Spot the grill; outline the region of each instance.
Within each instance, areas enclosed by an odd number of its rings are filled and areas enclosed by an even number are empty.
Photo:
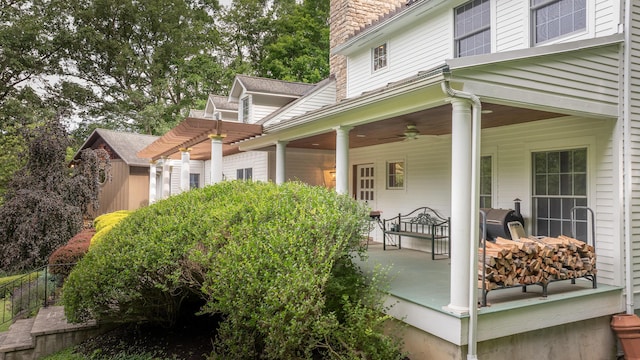
[[[511,239],[508,223],[516,221],[521,223],[524,228],[524,220],[519,211],[511,209],[482,208],[481,210],[486,213],[486,227],[487,239],[495,241],[496,237],[503,237],[501,238]]]

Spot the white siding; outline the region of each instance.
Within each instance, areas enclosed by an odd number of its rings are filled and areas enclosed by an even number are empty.
[[[268,152],[250,151],[227,156],[223,157],[223,177],[227,180],[235,180],[237,175],[237,170],[239,169],[252,168],[252,179],[256,181],[268,181],[269,177],[268,170]]]
[[[302,98],[295,102],[291,106],[267,121],[264,125],[269,125],[276,124],[284,120],[292,118],[296,116],[302,115],[310,111],[318,109],[323,106],[333,104],[336,102],[336,86],[334,80],[330,84],[310,95]]]
[[[631,79],[637,83],[631,83],[630,90],[630,113],[627,115],[631,123],[631,127],[630,131],[631,141],[630,145],[631,151],[631,159],[632,173],[631,186],[633,190],[632,199],[625,199],[631,202],[631,227],[632,254],[624,254],[632,257],[634,293],[637,297],[640,292],[640,186],[640,87],[636,80],[640,77],[640,41],[640,5],[637,1],[633,1],[632,16],[632,25],[628,27],[631,29],[633,37],[630,45],[633,56],[631,62]],[[639,304],[636,300],[635,304]]]
[[[522,4],[528,5],[528,2],[520,1],[495,1],[496,9],[495,22],[491,24],[496,24],[493,39],[496,41],[495,48],[498,52],[525,48],[529,46],[529,7]]]
[[[353,97],[388,84],[443,64],[446,59],[454,57],[454,25],[453,8],[460,3],[448,2],[450,7],[413,16],[413,23],[393,33],[383,33],[374,40],[354,46],[355,50],[348,55],[347,84],[347,97]],[[521,49],[530,47],[530,14],[529,1],[517,0],[501,0],[492,2],[492,33],[493,49],[498,52]],[[560,38],[549,43],[567,42],[616,34],[619,20],[618,15],[619,6],[615,0],[587,0],[589,12],[586,31]],[[388,44],[388,68],[374,73],[371,66],[371,48],[385,42]]]
[[[171,166],[170,164],[171,172],[170,180],[171,186],[170,195],[180,194],[181,190],[180,191],[181,172],[181,160],[171,160]],[[198,160],[191,160],[189,164],[190,168],[190,174],[200,174],[200,187],[204,187],[205,181],[205,162]]]
[[[617,185],[620,181],[617,163],[613,162],[613,144],[615,121],[572,118],[562,118],[482,130],[482,153],[495,156],[494,167],[494,208],[513,208],[513,199],[522,199],[522,212],[525,219],[527,231],[531,232],[531,152],[587,146],[589,155],[589,205],[596,213],[596,231],[598,266],[598,280],[604,283],[614,284],[619,275],[619,269],[615,265],[617,260],[616,251],[620,246],[620,235],[617,231],[620,219],[612,202],[618,190]],[[449,135],[438,137],[425,137],[411,141],[350,150],[350,165],[373,163],[376,169],[376,201],[369,204],[373,209],[383,211],[382,218],[390,218],[400,212],[405,213],[420,206],[429,206],[449,216],[450,208],[451,141]],[[406,165],[406,184],[404,190],[385,190],[385,163],[389,161],[405,159]],[[424,249],[425,241],[405,239],[402,246]]]

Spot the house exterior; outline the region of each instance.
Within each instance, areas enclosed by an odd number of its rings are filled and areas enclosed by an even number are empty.
[[[276,150],[239,152],[237,141],[262,134],[262,124],[279,122],[336,102],[334,79],[327,79],[316,84],[297,83],[242,75],[237,75],[228,96],[210,95],[203,111],[191,111],[189,116],[183,122],[159,139],[140,151],[137,155],[152,160],[151,171],[156,174],[151,187],[157,190],[151,195],[152,202],[194,187],[200,187],[223,180],[250,179],[258,181],[276,181]],[[288,180],[296,180],[315,185],[332,186],[334,152],[327,149],[299,149],[286,154],[289,166],[282,176]]]
[[[305,103],[305,94],[259,120],[242,115],[237,120],[249,119],[262,128],[233,138],[233,153],[217,159],[213,145],[204,160],[214,169],[242,156],[255,156],[272,169],[264,179],[280,183],[291,178],[292,171],[309,172],[335,168],[335,191],[350,195],[389,217],[422,206],[430,206],[451,218],[451,251],[446,304],[429,306],[389,293],[390,314],[408,325],[404,341],[412,359],[517,358],[610,359],[616,356],[616,339],[609,326],[612,314],[636,311],[640,289],[640,186],[640,134],[639,69],[636,55],[640,47],[640,3],[627,0],[428,0],[408,1],[382,0],[331,0],[331,67],[336,101],[295,111],[296,103]],[[476,263],[479,207],[514,208],[514,200],[519,198],[526,234],[554,236],[571,233],[571,208],[588,207],[595,216],[585,215],[577,220],[577,237],[596,244],[598,288],[576,292],[577,296],[560,294],[499,307],[478,309]],[[296,153],[311,159],[322,154],[327,162],[306,166],[293,160]],[[428,251],[423,241],[405,238],[402,247]],[[243,99],[251,91],[235,85],[229,100]],[[415,287],[429,287],[416,277]],[[211,134],[220,134],[219,128],[211,127]]]
[[[136,153],[154,141],[159,137],[155,136],[113,131],[105,129],[95,129],[75,155],[73,160],[79,160],[81,151],[85,149],[104,149],[109,154],[111,165],[111,181],[105,182],[102,186],[99,200],[100,204],[99,209],[92,215],[96,216],[119,210],[134,210],[148,204],[149,184],[149,159],[139,158]]]

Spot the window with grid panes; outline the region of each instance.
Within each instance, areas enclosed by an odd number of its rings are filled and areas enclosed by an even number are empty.
[[[405,170],[404,161],[391,161],[387,163],[387,189],[403,189],[404,187]]]
[[[480,208],[492,208],[492,156],[482,156],[480,162]]]
[[[550,40],[578,31],[586,30],[586,0],[532,0],[531,4],[533,43],[536,44]]]
[[[460,57],[491,53],[490,13],[490,0],[475,0],[467,3],[454,9],[455,23],[455,36],[456,56]]]
[[[388,44],[384,43],[372,49],[372,58],[373,72],[387,67],[387,45]]]
[[[545,236],[572,235],[571,209],[576,206],[587,206],[587,148],[569,150],[537,152],[532,154],[533,177],[533,214],[534,235]],[[577,211],[576,215],[576,238],[587,241],[587,221],[585,212]]]
[[[252,168],[246,168],[242,169],[237,169],[237,173],[236,178],[238,180],[251,180],[252,178]]]

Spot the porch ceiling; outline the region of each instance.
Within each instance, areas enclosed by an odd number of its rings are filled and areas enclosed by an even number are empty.
[[[389,118],[384,120],[357,126],[350,131],[349,138],[351,148],[355,148],[402,141],[406,139],[402,136],[409,124],[415,125],[421,135],[445,135],[451,133],[451,104],[436,107]],[[564,116],[563,114],[489,103],[482,103],[482,129],[494,127],[516,124]],[[331,150],[335,150],[335,132],[332,131],[291,141],[286,147]]]
[[[192,118],[185,118],[180,124],[139,152],[138,156],[142,158],[147,158],[155,160],[165,156],[172,159],[180,159],[180,148],[191,148],[190,158],[194,160],[207,160],[211,158],[211,144],[209,140],[209,135],[224,135],[223,142],[223,155],[228,155],[238,152],[238,146],[230,144],[255,136],[262,134],[262,125],[216,120]]]

